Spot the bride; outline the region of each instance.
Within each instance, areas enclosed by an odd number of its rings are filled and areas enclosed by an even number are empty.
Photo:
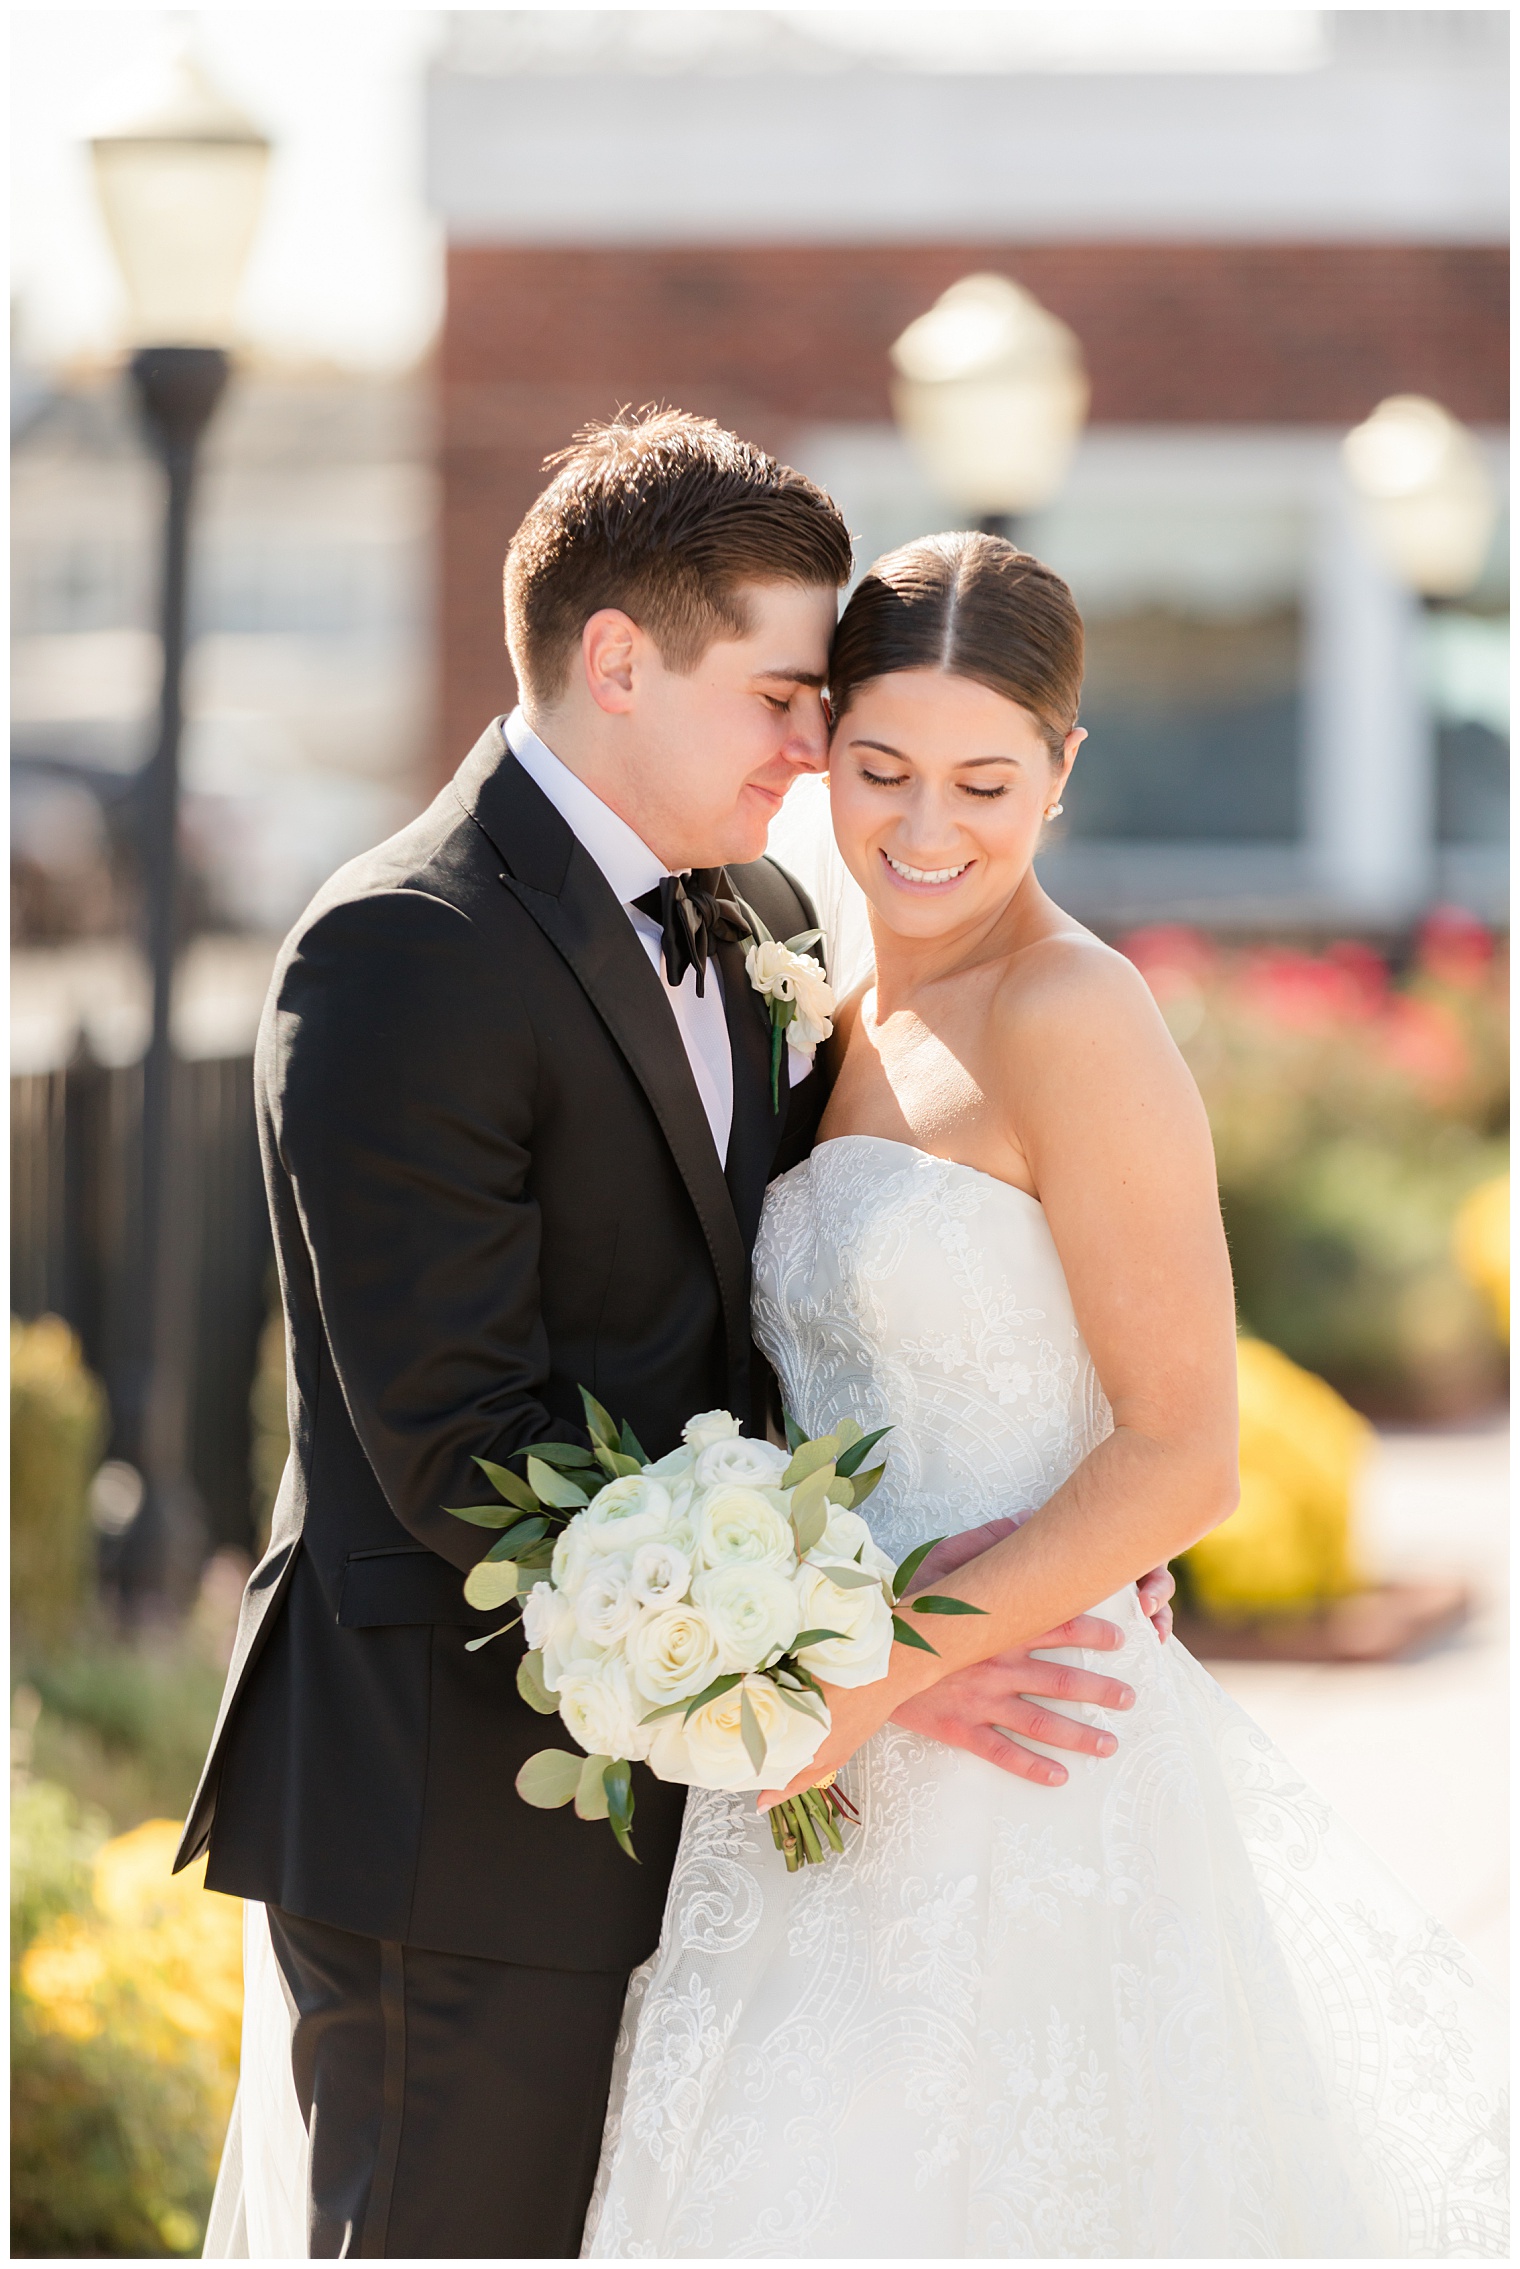
[[[693,1791],[657,1954],[632,1984],[586,2252],[602,2257],[1500,2257],[1505,2251],[1500,2014],[1461,1948],[1414,1904],[1179,1645],[1159,1645],[1132,1582],[1225,1518],[1235,1502],[1234,1308],[1202,1104],[1139,975],[1045,895],[1032,860],[1077,756],[1083,628],[1064,583],[998,538],[963,534],[919,540],[879,561],[848,603],[833,652],[830,794],[838,851],[868,903],[875,976],[839,1017],[836,1082],[813,1156],[771,1186],[755,1257],[755,1328],[805,1432],[892,1423],[888,1472],[866,1515],[894,1558],[932,1535],[948,1538],[918,1579],[983,1611],[920,1622],[937,1655],[899,1644],[883,1683],[829,1694],[834,1730],[800,1785],[838,1769],[862,1820],[840,1859],[787,1876],[752,1798]],[[944,1672],[1027,1642],[1097,1600],[1126,1635],[1115,1669],[1137,1692],[1116,1759],[1082,1759],[1061,1787],[1037,1787],[911,1730]]]

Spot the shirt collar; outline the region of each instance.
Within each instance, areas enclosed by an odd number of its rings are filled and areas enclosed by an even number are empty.
[[[636,832],[557,757],[527,723],[519,706],[507,718],[505,733],[508,746],[520,765],[556,809],[603,874],[618,900],[627,905],[651,889],[669,872]]]

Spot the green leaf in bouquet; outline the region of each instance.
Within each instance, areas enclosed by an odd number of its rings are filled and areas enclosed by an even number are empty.
[[[883,1463],[862,1474],[856,1474],[851,1481],[853,1507],[858,1508],[874,1491],[881,1481],[887,1466]]]
[[[510,1560],[497,1561],[488,1556],[475,1564],[465,1577],[463,1590],[466,1603],[479,1610],[488,1611],[504,1606],[517,1595],[519,1576],[517,1562]]]
[[[610,1450],[617,1447],[619,1440],[619,1429],[605,1407],[582,1385],[579,1390],[588,1429],[593,1439],[593,1445],[599,1444]]]
[[[515,1557],[544,1538],[549,1526],[548,1520],[540,1514],[518,1523],[493,1546],[487,1557],[493,1559]]]
[[[584,1492],[570,1479],[530,1454],[527,1460],[527,1480],[543,1503],[564,1509],[581,1508],[588,1502]]]
[[[756,1773],[763,1771],[768,1744],[754,1709],[749,1693],[746,1689],[741,1695],[740,1720],[741,1737],[752,1766]]]
[[[912,1612],[946,1615],[983,1615],[988,1611],[950,1595],[918,1595],[906,1603]]]
[[[839,1564],[829,1563],[821,1566],[820,1570],[837,1588],[848,1589],[867,1587],[879,1584],[881,1579],[867,1570],[848,1563]]]
[[[785,1490],[795,1487],[824,1466],[828,1466],[832,1477],[839,1446],[836,1436],[830,1434],[803,1443],[796,1451],[780,1478],[779,1486]]]
[[[598,1445],[597,1454],[599,1463],[611,1480],[643,1471],[639,1461],[618,1451],[605,1449]]]
[[[827,1499],[822,1499],[803,1506],[800,1510],[794,1509],[792,1524],[799,1558],[805,1557],[821,1540],[827,1529]]]
[[[478,1651],[495,1639],[520,1626],[522,1620],[520,1614],[491,1632],[466,1642],[465,1651],[470,1652]]]
[[[856,1429],[854,1439],[844,1447],[836,1462],[838,1472],[847,1478],[853,1478],[871,1451],[893,1428],[889,1425],[863,1435]],[[842,1440],[844,1432],[842,1427],[839,1431]]]
[[[536,1514],[540,1509],[539,1502],[525,1481],[506,1467],[477,1456],[474,1461],[500,1495],[523,1512]]]
[[[534,1456],[558,1468],[574,1469],[591,1466],[594,1462],[594,1451],[577,1445],[555,1442],[535,1442],[531,1447]]]
[[[684,1705],[684,1720],[688,1720],[696,1711],[722,1696],[741,1683],[743,1673],[721,1674]]]
[[[518,1795],[526,1802],[538,1809],[555,1809],[571,1802],[576,1795],[586,1760],[579,1754],[557,1749],[546,1749],[531,1756],[520,1769],[515,1782]]]
[[[847,1634],[827,1629],[812,1629],[799,1633],[791,1643],[792,1652],[829,1641],[847,1638]]]
[[[937,1656],[939,1651],[900,1617],[894,1614],[892,1618],[892,1627],[895,1639],[900,1643],[913,1646]]]
[[[605,1755],[594,1755],[587,1758],[583,1765],[574,1798],[574,1806],[577,1816],[584,1820],[607,1819],[609,1809],[603,1776],[613,1760]]]
[[[790,1413],[783,1411],[783,1419],[788,1449],[793,1454],[801,1447],[807,1438],[804,1431]]]
[[[826,1491],[827,1500],[845,1509],[850,1509],[854,1502],[854,1488],[851,1482],[838,1476],[837,1472],[829,1480]]]
[[[511,1505],[496,1504],[464,1507],[443,1507],[447,1514],[483,1528],[504,1528],[516,1518],[517,1509]]]
[[[631,1830],[634,1813],[634,1800],[629,1762],[616,1759],[605,1768],[603,1779],[609,1824],[620,1847],[629,1858],[638,1861],[631,1839]]]
[[[650,1462],[648,1455],[644,1450],[630,1426],[625,1421],[620,1429],[619,1444],[621,1454],[634,1460],[638,1470],[643,1470]]]
[[[778,1691],[782,1699],[798,1713],[808,1717],[811,1721],[827,1728],[830,1722],[826,1714],[822,1714],[807,1696],[779,1685]]]
[[[557,1714],[557,1700],[549,1691],[544,1681],[544,1658],[541,1650],[529,1650],[520,1660],[516,1676],[518,1694],[536,1713],[543,1715]]]
[[[848,1417],[837,1422],[833,1431],[844,1452],[861,1440],[863,1431],[856,1421]]]
[[[910,1552],[897,1568],[894,1579],[894,1594],[899,1601],[923,1562],[938,1543],[944,1540],[941,1536],[928,1540]]]

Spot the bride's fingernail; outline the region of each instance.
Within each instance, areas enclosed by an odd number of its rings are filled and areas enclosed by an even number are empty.
[[[1097,1749],[1099,1755],[1106,1756],[1113,1754],[1118,1745],[1114,1736],[1107,1734],[1101,1734],[1098,1739]]]

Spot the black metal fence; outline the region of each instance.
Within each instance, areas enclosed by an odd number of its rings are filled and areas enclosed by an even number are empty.
[[[23,1318],[57,1313],[79,1333],[87,1360],[117,1399],[136,1341],[129,1304],[138,1283],[138,1209],[142,1066],[107,1067],[81,1055],[67,1068],[12,1077],[12,1311]],[[256,1137],[250,1057],[242,1056],[176,1063],[174,1104],[182,1179],[175,1201],[186,1209],[195,1290],[191,1404],[191,1465],[205,1513],[208,1550],[224,1545],[253,1549],[249,1402],[260,1334],[273,1289],[272,1252]]]

